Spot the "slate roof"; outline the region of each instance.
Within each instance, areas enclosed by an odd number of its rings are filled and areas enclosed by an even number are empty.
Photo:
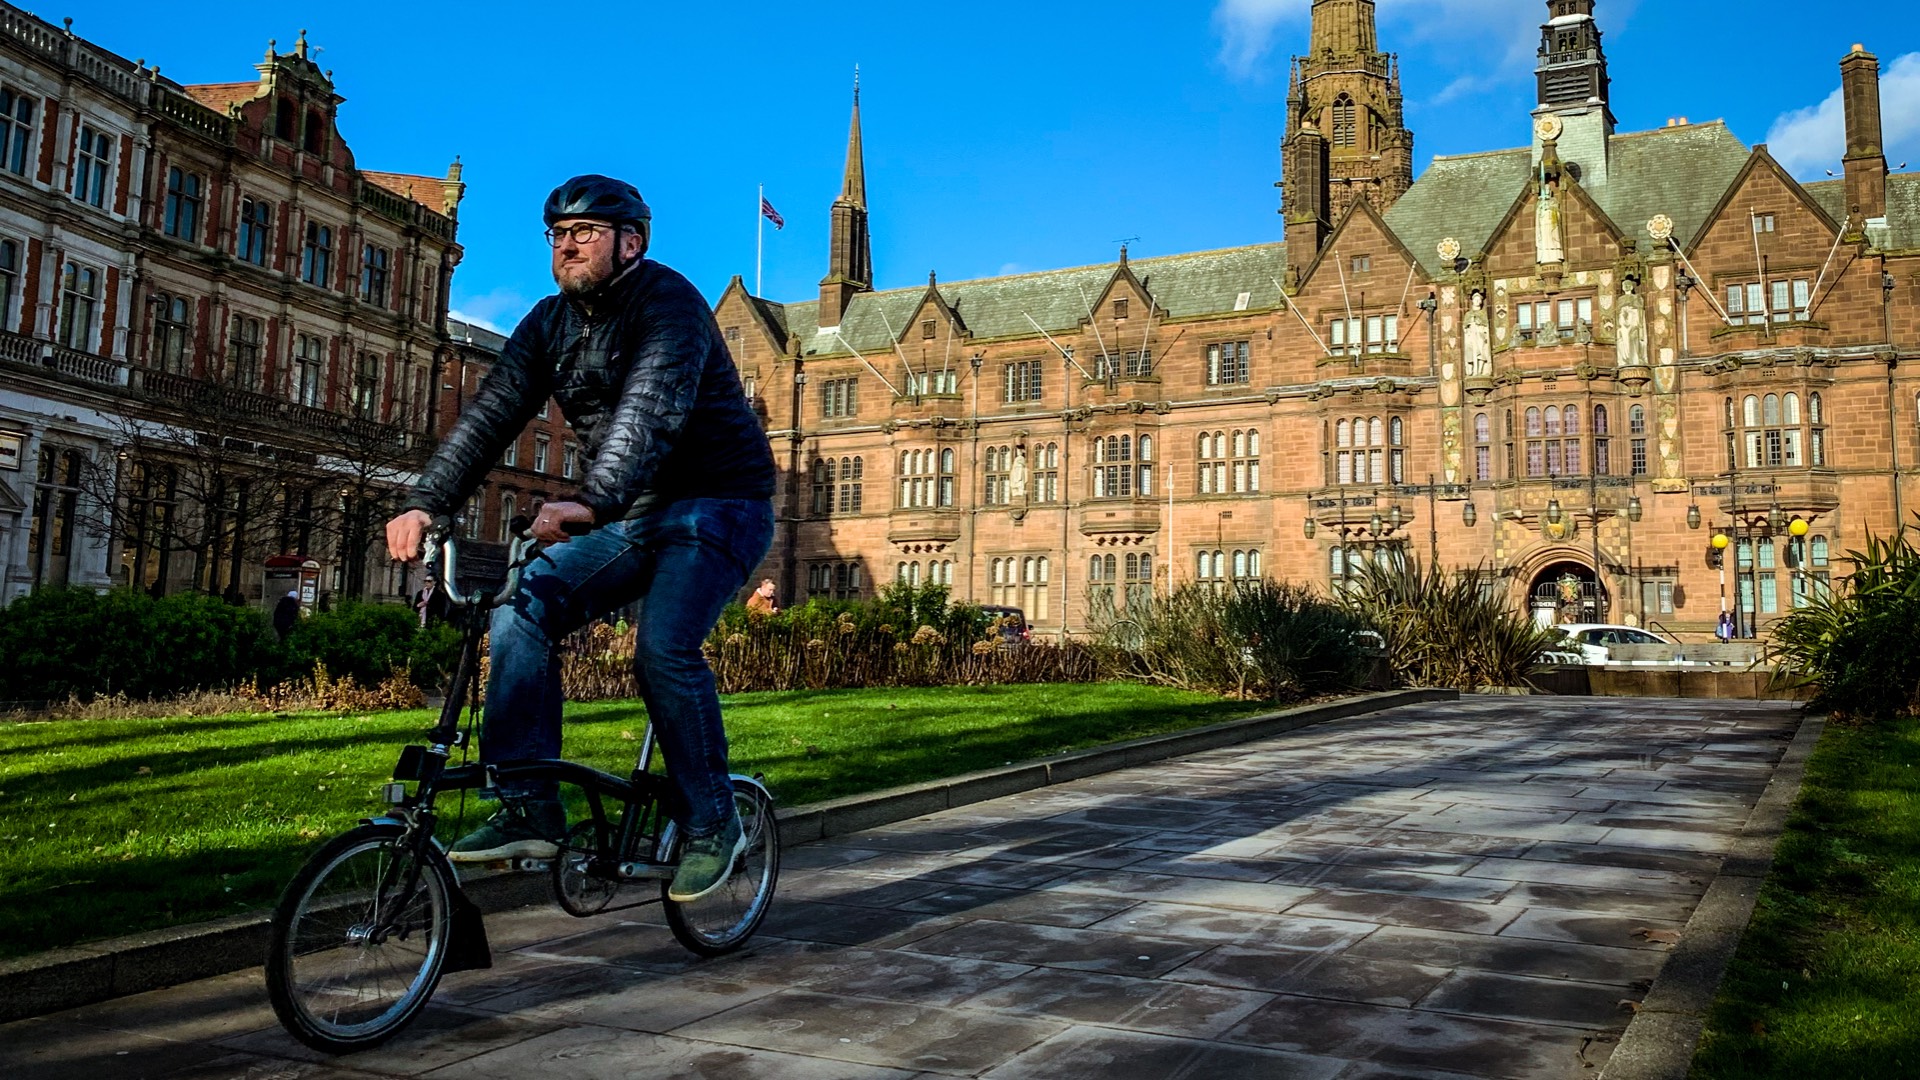
[[[993,278],[937,284],[941,295],[976,339],[1035,337],[1029,317],[1050,333],[1075,332],[1119,269],[1114,263]],[[1284,244],[1274,243],[1214,251],[1130,260],[1129,267],[1158,305],[1176,319],[1232,312],[1241,292],[1251,293],[1247,308],[1261,311],[1278,305],[1277,282],[1285,272]],[[851,355],[841,338],[867,357],[888,352],[920,308],[926,285],[854,296],[837,335],[819,335],[817,301],[780,306],[789,333],[800,335],[804,355]]]
[[[1585,189],[1620,229],[1648,244],[1644,223],[1662,212],[1675,221],[1675,235],[1684,242],[1694,237],[1751,154],[1721,121],[1612,136],[1608,183]],[[1531,150],[1526,147],[1453,157],[1439,157],[1383,217],[1431,275],[1449,271],[1435,252],[1440,239],[1451,236],[1459,240],[1468,258],[1486,248],[1493,233],[1524,189],[1532,173]]]
[[[1870,240],[1883,250],[1895,252],[1920,250],[1920,172],[1889,174],[1887,190],[1887,224],[1885,229],[1870,229]],[[1804,185],[1809,195],[1837,221],[1844,223],[1848,217],[1844,177]]]
[[[454,341],[469,344],[496,354],[502,351],[507,340],[506,336],[486,328],[457,318],[449,317],[447,321],[448,334]]]

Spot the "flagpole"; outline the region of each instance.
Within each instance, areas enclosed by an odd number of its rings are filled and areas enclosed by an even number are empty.
[[[759,186],[759,200],[755,207],[756,227],[756,281],[754,293],[756,297],[762,295],[762,267],[764,248],[764,183]]]

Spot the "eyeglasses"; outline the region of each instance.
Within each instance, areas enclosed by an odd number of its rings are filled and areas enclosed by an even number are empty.
[[[619,227],[602,223],[582,222],[570,226],[549,228],[543,232],[552,247],[558,248],[570,237],[575,244],[584,245],[593,243],[602,232],[615,231]]]

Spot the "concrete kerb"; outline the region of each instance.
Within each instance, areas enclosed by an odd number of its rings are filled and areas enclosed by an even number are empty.
[[[1728,966],[1749,923],[1785,823],[1800,790],[1808,760],[1824,729],[1825,717],[1809,716],[1803,722],[1719,871],[1687,923],[1677,943],[1597,1080],[1685,1080],[1707,1016]]]
[[[1413,704],[1458,699],[1457,691],[1422,689],[1371,694],[1059,755],[1037,761],[779,811],[782,844],[794,846],[1123,768],[1260,739],[1315,724]],[[270,913],[255,913],[120,938],[0,962],[0,1023],[227,973],[261,964],[269,941]],[[467,876],[462,887],[482,910],[490,913],[547,901],[550,897],[546,875],[500,873]]]

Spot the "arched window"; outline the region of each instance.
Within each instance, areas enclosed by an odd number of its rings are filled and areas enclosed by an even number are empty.
[[[1562,432],[1560,410],[1556,407],[1549,406],[1545,411],[1544,416],[1545,420],[1544,425],[1545,434],[1550,437],[1559,436]]]
[[[939,454],[939,471],[937,505],[941,507],[953,507],[955,498],[955,452],[949,448],[943,448]]]
[[[1646,415],[1644,406],[1634,405],[1629,409],[1629,424],[1631,471],[1634,476],[1648,476],[1649,467]]]
[[[1474,419],[1474,478],[1476,482],[1488,482],[1492,481],[1491,456],[1491,424],[1487,413],[1478,413]]]
[[[1756,395],[1748,395],[1744,398],[1742,410],[1745,427],[1759,427],[1761,422],[1760,411],[1760,398]]]
[[[1332,145],[1336,147],[1353,147],[1356,143],[1356,106],[1350,95],[1342,93],[1335,100],[1332,106]]]
[[[1540,437],[1544,432],[1541,410],[1537,407],[1529,407],[1525,412],[1525,433],[1530,438]]]

